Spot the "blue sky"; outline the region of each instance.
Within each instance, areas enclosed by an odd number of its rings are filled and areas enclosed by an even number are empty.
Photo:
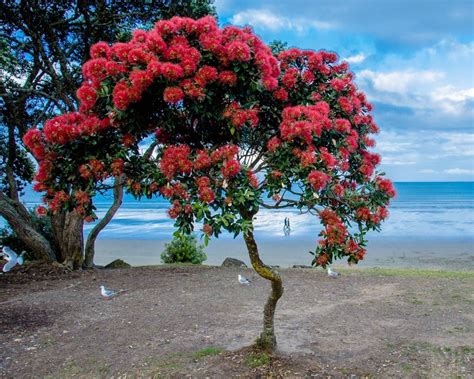
[[[250,25],[267,42],[277,39],[285,41],[291,46],[318,50],[323,49],[333,51],[349,62],[359,88],[365,92],[375,107],[374,116],[382,132],[377,137],[377,150],[383,157],[382,168],[394,181],[457,181],[474,180],[474,0],[411,0],[280,0],[276,1],[248,0],[215,0],[221,24]]]

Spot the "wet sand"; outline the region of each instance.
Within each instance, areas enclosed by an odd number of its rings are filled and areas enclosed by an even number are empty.
[[[474,241],[470,239],[460,240],[461,239],[386,238],[380,239],[374,238],[369,243],[365,260],[359,263],[359,267],[413,268],[457,270],[474,270]],[[112,239],[99,239],[97,243],[95,264],[104,265],[115,259],[120,258],[134,266],[161,264],[160,255],[167,240]],[[263,261],[268,264],[284,267],[290,267],[294,265],[310,265],[312,257],[308,252],[314,249],[315,243],[313,239],[305,238],[286,237],[282,236],[270,239],[262,239],[257,241]],[[225,238],[211,241],[205,251],[208,257],[204,264],[213,265],[220,265],[226,257],[241,259],[249,265],[249,261],[244,241],[240,238],[234,239]],[[347,265],[346,261],[337,261],[336,266],[343,267]]]

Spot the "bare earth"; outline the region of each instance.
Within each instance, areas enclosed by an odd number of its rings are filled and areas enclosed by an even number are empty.
[[[320,270],[282,269],[285,292],[277,308],[276,325],[279,350],[275,355],[260,354],[249,348],[260,331],[263,305],[270,285],[250,270],[209,267],[175,267],[147,267],[122,270],[103,270],[66,274],[35,268],[0,276],[0,376],[12,378],[33,377],[203,377],[367,377],[453,377],[472,378],[474,370],[474,272],[451,273],[420,271],[355,270],[345,271],[338,279],[330,279]],[[112,300],[102,300],[98,289],[101,284],[117,290],[128,289]],[[240,286],[236,280],[239,272],[253,280],[252,286]]]

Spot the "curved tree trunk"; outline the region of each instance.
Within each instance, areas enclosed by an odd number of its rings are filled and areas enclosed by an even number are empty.
[[[114,196],[114,200],[112,206],[108,210],[105,215],[94,227],[90,232],[87,239],[85,247],[85,252],[84,267],[89,268],[93,267],[94,263],[95,247],[95,242],[99,234],[108,224],[112,219],[120,207],[123,201],[123,177],[115,177]]]
[[[250,230],[243,236],[247,247],[252,266],[259,275],[264,278],[271,281],[272,290],[268,298],[264,308],[263,330],[260,336],[257,340],[257,346],[270,350],[274,350],[277,344],[274,329],[274,316],[277,303],[283,293],[283,288],[280,274],[275,270],[263,263],[260,258],[257,245],[252,230]],[[255,213],[251,213],[241,212],[241,215],[247,220],[251,221]]]
[[[83,260],[83,250],[84,246],[83,235],[83,218],[75,211],[69,212],[63,211],[55,215],[51,216],[52,229],[58,254],[58,261],[73,270],[82,268]]]
[[[30,215],[22,203],[11,199],[1,192],[0,193],[0,215],[5,218],[11,228],[21,241],[33,252],[41,259],[47,261],[52,262],[56,260],[56,257],[53,248],[48,240],[40,233],[33,226]]]

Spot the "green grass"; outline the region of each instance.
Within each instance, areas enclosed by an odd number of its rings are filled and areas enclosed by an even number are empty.
[[[270,362],[270,357],[267,353],[263,352],[259,353],[250,353],[245,359],[245,363],[248,367],[252,368],[256,368],[267,364]]]
[[[413,371],[413,366],[409,363],[402,363],[401,366],[402,370],[406,373],[408,373],[412,371]]]
[[[193,353],[193,358],[196,359],[200,359],[207,356],[211,356],[220,354],[223,350],[223,349],[216,347],[207,347]]]
[[[392,276],[409,277],[432,278],[445,278],[468,279],[474,279],[474,271],[450,271],[430,269],[397,268],[360,268],[356,269],[339,269],[340,273],[351,274],[364,274],[376,276]]]

